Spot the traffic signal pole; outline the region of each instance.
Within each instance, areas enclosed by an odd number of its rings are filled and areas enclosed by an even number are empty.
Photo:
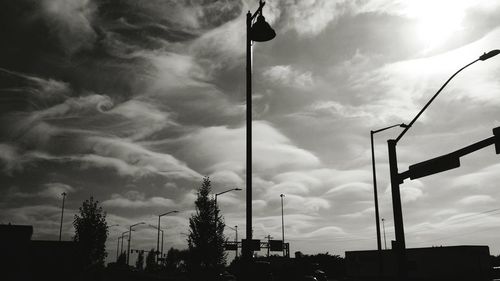
[[[401,200],[400,191],[400,184],[402,181],[398,172],[396,148],[397,140],[388,140],[389,161],[391,186],[392,199],[394,222],[396,241],[396,249],[392,249],[397,252],[397,272],[398,280],[402,281],[406,280],[406,258],[404,229]]]

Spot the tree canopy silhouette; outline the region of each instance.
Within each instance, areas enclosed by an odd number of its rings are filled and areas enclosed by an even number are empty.
[[[106,214],[100,206],[98,201],[94,201],[93,197],[88,198],[90,199],[84,201],[82,205],[79,209],[79,213],[75,214],[73,223],[75,231],[74,241],[78,242],[81,257],[86,268],[93,267],[103,267],[107,254],[105,250],[105,244],[108,234],[108,229],[106,219]]]
[[[210,198],[211,187],[211,183],[208,177],[205,177],[198,191],[197,198],[195,202],[196,214],[193,214],[189,220],[190,232],[188,238],[188,247],[190,255],[189,263],[190,271],[203,272],[214,272],[224,266],[226,261],[226,255],[224,251],[224,246],[225,238],[223,232],[225,225],[223,218],[220,214],[214,199]]]
[[[138,255],[135,266],[139,271],[142,271],[144,268],[144,252],[139,250]]]
[[[148,252],[145,261],[146,264],[145,269],[146,271],[151,272],[158,270],[158,265],[156,262],[156,253],[154,248],[149,251]]]

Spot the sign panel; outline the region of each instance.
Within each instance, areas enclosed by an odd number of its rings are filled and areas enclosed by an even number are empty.
[[[253,251],[260,251],[260,240],[256,239],[249,240],[245,239],[242,240],[242,245],[245,250],[248,246]]]
[[[283,241],[281,240],[270,240],[269,243],[270,251],[283,251]]]

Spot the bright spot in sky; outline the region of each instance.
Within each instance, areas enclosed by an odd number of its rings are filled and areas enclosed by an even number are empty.
[[[470,7],[472,2],[464,0],[417,0],[407,2],[407,8],[406,12],[408,16],[417,20],[417,35],[424,46],[424,52],[430,51],[443,45],[446,41],[459,32],[462,28],[461,24],[464,17],[466,9]]]

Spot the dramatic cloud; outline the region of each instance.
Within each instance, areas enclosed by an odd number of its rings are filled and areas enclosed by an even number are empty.
[[[283,85],[284,86],[293,88],[297,87],[302,88],[307,88],[312,86],[314,82],[312,77],[312,73],[308,71],[304,72],[301,72],[292,68],[290,65],[277,65],[279,66],[274,66],[263,72],[263,76],[270,80]]]
[[[167,198],[157,197],[153,197],[146,200],[144,195],[136,191],[130,191],[125,194],[126,198],[118,194],[112,194],[110,199],[102,202],[103,206],[107,207],[124,208],[146,208],[144,207],[153,208],[168,208],[175,207],[175,204],[173,200]]]
[[[246,150],[245,23],[247,10],[255,11],[259,1],[181,1],[22,0],[5,3],[0,11],[0,22],[4,31],[0,52],[0,179],[5,187],[1,192],[0,221],[35,225],[35,238],[54,239],[58,234],[61,192],[66,192],[67,215],[64,219],[63,236],[72,237],[71,217],[84,200],[94,195],[108,212],[108,223],[121,225],[110,229],[111,238],[119,236],[128,226],[141,220],[153,225],[159,211],[176,209],[180,211],[167,219],[166,237],[176,248],[186,247],[185,234],[202,176],[210,176],[214,193],[235,187],[244,189],[217,198],[227,224],[245,228]],[[345,250],[370,249],[376,247],[369,131],[409,121],[453,73],[488,50],[497,49],[500,36],[499,4],[494,1],[410,1],[388,0],[352,1],[337,0],[267,1],[263,13],[278,35],[273,41],[252,44],[253,211],[255,237],[281,237],[281,197],[282,193],[287,237],[293,251],[312,253],[320,251],[343,255]],[[500,200],[498,188],[498,157],[491,146],[461,158],[461,167],[417,180],[406,180],[400,185],[409,248],[450,243],[488,244],[492,254],[500,250],[488,225],[499,224],[495,203]],[[450,152],[493,135],[491,129],[499,126],[500,92],[498,57],[478,62],[455,77],[398,144],[398,170],[403,173],[410,165]],[[386,140],[395,137],[402,129],[397,127],[374,136],[380,215],[385,218],[388,240],[393,239],[392,204]],[[137,229],[137,247],[153,248],[154,228],[145,226]],[[465,234],[448,238],[450,232]],[[109,239],[108,251],[115,249]]]

